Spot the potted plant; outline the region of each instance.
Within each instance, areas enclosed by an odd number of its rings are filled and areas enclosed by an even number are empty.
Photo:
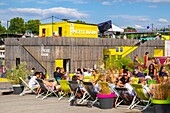
[[[114,93],[111,93],[109,86],[107,82],[100,82],[98,83],[101,89],[97,95],[97,96],[99,100],[99,104],[101,109],[109,109],[113,108],[114,99],[115,95]]]
[[[161,78],[160,80],[160,84],[153,84],[153,98],[151,99],[152,105],[153,103],[155,113],[169,113],[170,103],[170,83],[169,85],[170,81],[170,78],[164,77],[166,78]]]
[[[16,67],[16,65],[15,67],[14,65],[12,69],[7,71],[7,78],[11,83],[13,87],[14,91],[13,93],[15,94],[19,94],[23,91],[24,87],[22,84],[22,82],[19,77],[23,78],[25,81],[29,74],[28,68],[27,70],[26,65],[27,65],[26,62],[21,62],[21,64]]]

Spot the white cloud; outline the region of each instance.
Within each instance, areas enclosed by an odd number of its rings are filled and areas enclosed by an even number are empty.
[[[167,19],[161,18],[157,20],[159,21],[157,22],[164,23],[168,23],[169,21]]]
[[[38,4],[50,4],[50,2],[48,1],[43,0],[45,1],[37,1]]]
[[[7,5],[6,3],[2,2],[0,2],[0,6]]]
[[[0,13],[1,17],[0,20],[2,21],[2,25],[5,26],[7,25],[6,22],[15,17],[20,17],[24,19],[26,21],[30,20],[31,19],[44,19],[42,22],[43,23],[49,22],[52,20],[49,18],[50,19],[45,19],[44,18],[51,17],[52,15],[56,17],[57,17],[59,18],[54,18],[54,21],[61,21],[57,19],[59,19],[66,18],[72,20],[80,19],[83,20],[86,18],[90,17],[89,16],[88,14],[80,11],[76,9],[70,8],[59,7],[55,7],[53,8],[46,9],[34,8],[14,8],[4,9],[0,9]]]
[[[135,25],[135,28],[139,29],[143,29],[144,27],[140,25]]]
[[[55,2],[72,2],[74,4],[83,4],[90,3],[86,0],[58,0]]]
[[[107,1],[105,1],[101,3],[103,4],[101,5],[111,5],[111,3]]]
[[[137,2],[146,2],[159,3],[170,3],[170,0],[109,0],[112,2],[132,2],[130,3]],[[104,1],[106,0],[101,0]]]
[[[143,0],[147,2],[159,3],[164,2],[164,3],[168,3],[169,2],[170,4],[170,0]]]
[[[114,15],[110,17],[115,18],[120,18],[128,20],[133,21],[146,22],[150,20],[150,19],[145,16],[139,16],[125,15]]]
[[[87,18],[89,15],[85,13],[83,13],[77,10],[78,9],[69,8],[59,7],[56,7],[47,9],[33,8],[11,8],[4,10],[0,10],[0,14],[4,12],[8,14],[19,16],[35,16],[44,17],[48,16],[57,15],[64,17],[73,18]]]
[[[152,5],[148,6],[148,8],[158,8],[158,6],[156,5]]]

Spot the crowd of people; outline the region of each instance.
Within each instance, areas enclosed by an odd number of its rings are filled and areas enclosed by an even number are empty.
[[[82,69],[78,68],[74,74],[72,74],[74,76],[70,76],[71,74],[68,74],[64,68],[57,67],[54,73],[53,72],[53,76],[55,80],[51,81],[47,80],[42,72],[37,72],[31,71],[35,74],[31,77],[29,81],[29,85],[31,88],[35,88],[39,89],[40,85],[39,87],[37,80],[36,82],[37,77],[42,79],[44,84],[50,87],[54,87],[62,90],[60,85],[59,80],[78,81],[80,82],[85,80],[85,79],[88,75],[89,80],[85,82],[90,82],[94,85],[95,91],[95,92],[99,93],[101,89],[98,83],[101,82],[107,82],[109,85],[111,92],[114,92],[114,90],[111,90],[117,87],[123,87],[127,88],[130,92],[127,93],[131,94],[133,97],[134,93],[133,89],[130,84],[132,84],[135,82],[135,78],[138,78],[137,84],[141,84],[145,93],[148,94],[152,95],[152,86],[148,84],[149,79],[150,80],[154,80],[157,82],[155,83],[160,83],[160,78],[167,78],[170,76],[167,70],[168,69],[169,69],[170,64],[170,60],[168,57],[167,59],[163,65],[157,60],[153,57],[154,58],[149,57],[149,52],[146,52],[144,57],[144,61],[143,63],[138,60],[138,55],[135,55],[133,61],[135,65],[135,67],[131,73],[124,64],[122,67],[122,69],[118,70],[117,69],[99,70],[95,69],[85,68]],[[23,94],[27,93],[25,89],[20,95],[25,95]],[[37,89],[36,94],[38,91]]]

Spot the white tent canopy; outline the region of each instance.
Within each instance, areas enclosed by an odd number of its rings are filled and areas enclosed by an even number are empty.
[[[112,24],[112,28],[108,29],[107,32],[122,32],[120,33],[124,32],[124,29],[121,28],[117,26]]]

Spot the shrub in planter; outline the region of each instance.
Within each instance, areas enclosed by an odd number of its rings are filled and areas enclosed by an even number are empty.
[[[153,89],[152,93],[153,91],[153,96],[152,100],[151,100],[154,107],[154,109],[155,113],[169,113],[170,103],[170,83],[169,85],[170,81],[170,78],[164,77],[166,78],[160,78],[160,84],[155,84],[153,85]]]
[[[99,85],[101,89],[98,95],[97,96],[99,99],[100,108],[103,109],[109,109],[113,108],[114,99],[115,95],[114,93],[111,93],[109,86],[107,82],[99,82]]]
[[[12,69],[7,71],[7,79],[13,84],[14,94],[18,94],[22,92],[24,88],[24,86],[22,85],[22,81],[18,78],[20,77],[24,79],[25,81],[28,76],[29,74],[28,68],[27,70],[26,66],[27,64],[25,62],[21,62],[21,63],[18,67],[14,66],[13,67]]]

